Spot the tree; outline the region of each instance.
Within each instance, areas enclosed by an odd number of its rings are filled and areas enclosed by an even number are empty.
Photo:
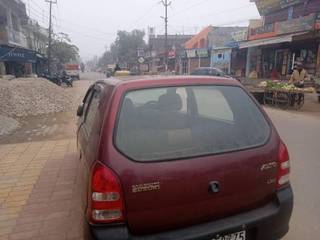
[[[145,48],[146,44],[144,40],[145,35],[144,31],[138,30],[133,30],[132,32],[120,31],[118,32],[116,41],[111,46],[111,52],[115,55],[116,55],[119,63],[127,64],[131,65],[136,63],[138,55],[137,54],[139,48]]]
[[[139,48],[145,48],[146,44],[144,40],[145,35],[144,31],[138,30],[134,30],[130,32],[124,31],[118,31],[116,40],[111,45],[109,50],[106,50],[99,60],[98,64],[100,68],[104,68],[106,65],[118,63],[122,65],[126,65],[131,66],[136,64],[138,56],[137,52]]]
[[[65,64],[72,62],[78,62],[79,60],[79,50],[77,46],[73,44],[72,43],[68,35],[63,33],[59,33],[59,34],[53,36],[52,46],[51,51],[53,72],[59,72],[62,70],[62,66]]]

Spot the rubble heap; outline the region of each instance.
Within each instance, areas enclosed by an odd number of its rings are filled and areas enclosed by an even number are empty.
[[[72,97],[69,91],[56,85],[45,79],[39,78],[20,78],[10,81],[4,80],[0,80],[0,114],[10,117],[21,117],[31,115],[49,114],[50,113],[66,111],[70,110],[73,103]]]
[[[2,115],[0,115],[0,136],[8,134],[19,127],[20,126],[19,122],[12,118],[7,117]]]

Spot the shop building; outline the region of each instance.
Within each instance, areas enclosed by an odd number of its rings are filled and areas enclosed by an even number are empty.
[[[188,41],[185,43],[185,47],[187,59],[187,73],[189,74],[194,70],[200,67],[209,67],[210,65],[210,60],[209,39],[209,33],[213,30],[213,26],[208,26]]]
[[[167,35],[167,51],[165,45],[166,39],[165,35],[155,35],[153,29],[149,34],[149,39],[147,52],[146,56],[149,67],[150,72],[166,72],[165,59],[166,53],[168,57],[168,63],[167,70],[171,72],[181,72],[180,63],[181,59],[179,57],[181,52],[184,48],[184,44],[194,36],[192,35]]]
[[[310,75],[315,76],[320,74],[319,67],[320,62],[319,49],[320,37],[319,39],[320,1],[316,0],[291,0],[283,1],[269,0],[271,1],[256,0],[255,2],[263,20],[255,20],[250,22],[249,26],[248,41],[241,43],[239,49],[247,50],[246,77],[253,76],[260,78],[272,78],[289,79],[296,61],[302,62]]]
[[[43,42],[42,43],[42,53],[38,52],[39,48],[34,49],[29,47],[30,45],[27,37],[25,33],[29,31],[25,27],[29,25],[29,19],[26,13],[26,5],[20,0],[0,0],[0,76],[7,75],[14,75],[18,77],[37,73],[41,71],[41,66],[43,66],[45,61]]]
[[[185,45],[188,62],[188,73],[190,73],[197,68],[202,67],[215,67],[219,68],[230,75],[232,63],[232,53],[233,49],[238,47],[238,41],[235,37],[235,33],[237,33],[240,31],[247,31],[247,28],[241,27],[219,27],[209,26],[203,30],[189,41]]]

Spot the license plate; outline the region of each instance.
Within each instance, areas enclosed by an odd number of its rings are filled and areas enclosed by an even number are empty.
[[[213,239],[214,240],[246,240],[246,231],[242,231],[234,233],[221,236],[218,237]]]

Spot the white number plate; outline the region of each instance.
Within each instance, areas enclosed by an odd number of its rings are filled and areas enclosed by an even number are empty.
[[[246,240],[246,232],[244,231],[240,231],[240,232],[229,234],[222,236],[221,236],[217,238],[212,239],[214,240]]]

